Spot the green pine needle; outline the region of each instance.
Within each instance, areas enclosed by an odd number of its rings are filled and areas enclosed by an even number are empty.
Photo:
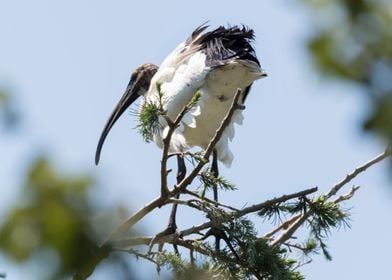
[[[235,190],[237,189],[235,185],[231,182],[221,176],[217,177],[210,171],[210,168],[205,168],[199,175],[200,182],[202,183],[201,190],[201,195],[203,198],[207,190],[210,190],[215,188],[216,186],[218,189],[227,190]]]
[[[159,107],[159,106],[152,102],[147,102],[149,103],[144,104],[140,111],[138,115],[138,119],[139,123],[137,126],[139,132],[142,136],[144,141],[148,142],[152,141],[153,136],[154,134],[159,132],[161,128],[161,126],[159,122],[159,116],[161,115],[161,111]]]
[[[348,210],[342,210],[339,204],[333,202],[327,201],[322,197],[319,197],[313,202],[308,206],[313,210],[314,214],[312,216],[311,225],[313,233],[322,236],[328,236],[332,228],[350,227],[350,216]]]
[[[190,107],[193,107],[198,103],[202,96],[202,93],[199,91],[197,91],[192,98],[190,103],[189,104]]]

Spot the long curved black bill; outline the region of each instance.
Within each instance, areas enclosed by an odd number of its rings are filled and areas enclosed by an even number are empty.
[[[112,127],[119,118],[128,107],[140,96],[138,93],[139,88],[135,88],[135,84],[132,78],[124,94],[123,95],[106,123],[102,133],[99,140],[96,151],[95,160],[95,164],[98,165],[100,158],[101,151],[105,140]]]

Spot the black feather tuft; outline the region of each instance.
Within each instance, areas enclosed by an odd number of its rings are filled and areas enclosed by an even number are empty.
[[[255,51],[251,44],[254,40],[254,32],[253,30],[242,25],[240,28],[239,26],[227,27],[221,26],[214,30],[203,34],[204,35],[199,36],[208,26],[202,25],[195,30],[187,41],[192,40],[194,44],[200,44],[201,46],[200,50],[206,54],[206,65],[210,67],[216,67],[224,64],[233,59],[247,60],[252,61],[260,65],[255,53]]]

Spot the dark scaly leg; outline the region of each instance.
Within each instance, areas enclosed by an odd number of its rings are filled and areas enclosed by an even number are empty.
[[[201,240],[203,240],[210,236],[215,236],[215,248],[218,253],[220,250],[220,240],[223,239],[226,243],[236,258],[239,259],[239,257],[234,248],[231,244],[229,239],[223,229],[216,227],[211,227],[211,228],[205,235]],[[214,148],[213,152],[213,156],[211,168],[211,172],[214,178],[218,178],[219,176],[218,161],[217,152]],[[218,186],[216,185],[215,184],[213,189],[214,195],[214,201],[218,202]]]
[[[214,148],[213,153],[213,158],[211,168],[211,172],[214,178],[218,178],[219,176],[218,161],[217,156],[217,152]],[[216,184],[213,189],[214,195],[214,199],[217,203],[218,201],[218,190]]]
[[[185,178],[186,172],[186,167],[183,155],[178,155],[177,158],[178,170],[176,180],[177,178],[177,184],[178,184]],[[173,204],[169,220],[168,228],[177,229],[176,220],[176,214],[178,205],[177,204]],[[176,196],[177,200],[180,196],[180,194],[177,194]]]
[[[215,148],[213,151],[213,156],[211,168],[211,172],[214,178],[218,178],[219,174],[217,152]],[[215,237],[215,247],[216,251],[219,251],[220,249],[220,240],[221,238],[219,234],[216,234]],[[213,188],[214,201],[218,202],[218,189],[216,183]]]

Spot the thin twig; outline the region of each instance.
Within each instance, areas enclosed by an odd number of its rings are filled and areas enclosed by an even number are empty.
[[[163,116],[165,119],[169,127],[169,129],[166,136],[164,137],[163,142],[163,149],[161,161],[161,196],[168,196],[169,194],[169,190],[167,184],[167,161],[169,157],[169,151],[171,142],[171,138],[174,132],[177,128],[180,122],[183,118],[186,113],[195,105],[193,104],[191,100],[187,105],[185,105],[177,116],[174,122],[165,114]]]
[[[206,197],[202,197],[196,193],[192,191],[186,189],[184,192],[186,194],[188,194],[192,196],[196,197],[202,201],[205,202],[207,202],[214,205],[214,206],[218,206],[223,207],[229,209],[233,211],[240,211],[240,210],[231,206],[220,203],[212,200]]]
[[[190,249],[192,249],[204,255],[210,255],[210,252],[204,249],[199,246],[193,246],[194,240],[183,240],[178,238],[175,234],[170,234],[172,235],[167,235],[154,241],[155,244],[162,244],[166,243],[173,244]],[[128,248],[134,246],[140,245],[144,245],[149,246],[155,237],[131,237],[125,238],[115,241],[113,249],[116,250],[122,250],[129,253],[129,250],[123,248]]]
[[[379,162],[392,155],[392,150],[389,146],[383,153],[377,156],[371,160],[362,165],[358,167],[352,172],[346,175],[346,177],[338,183],[331,188],[329,192],[325,195],[326,198],[330,198],[330,197],[335,195],[341,188],[352,180],[358,175],[366,170],[373,165]]]
[[[126,249],[133,246],[142,245],[149,245],[152,239],[152,237],[146,236],[135,236],[131,237],[126,237],[119,239],[116,240],[112,242],[112,245],[114,249]]]
[[[187,229],[181,231],[180,234],[180,235],[184,237],[192,234],[196,234],[200,233],[200,231],[210,228],[213,224],[210,220],[209,222],[206,222],[197,226],[193,226]]]
[[[307,249],[297,244],[293,244],[285,242],[285,243],[282,244],[286,246],[288,246],[286,247],[292,248],[305,252]]]
[[[295,271],[304,266],[311,263],[311,262],[314,260],[310,259],[308,261],[300,263],[296,266],[295,267],[294,266],[292,270]]]
[[[143,254],[137,251],[138,250],[129,249],[113,248],[114,251],[124,252],[129,253],[133,255],[137,258],[142,258],[147,260],[155,264],[157,264],[157,262],[151,256],[151,254]]]
[[[144,207],[140,209],[129,217],[108,236],[103,243],[103,245],[109,245],[111,241],[118,237],[127,230],[131,228],[146,215],[156,208],[161,206],[165,203],[166,199],[164,197],[160,196],[144,206]]]
[[[274,229],[267,233],[263,236],[262,235],[261,239],[269,239],[278,232],[283,229],[286,229],[293,223],[298,219],[299,219],[301,215],[299,214],[297,215],[296,215],[287,220]]]
[[[202,210],[200,206],[200,201],[194,199],[188,200],[184,200],[172,198],[171,198],[166,201],[167,204],[171,204],[184,205],[198,210]]]
[[[343,201],[351,199],[355,194],[356,192],[360,187],[358,186],[353,186],[349,192],[349,193],[340,196],[334,200],[333,199],[333,203],[339,203]]]
[[[275,246],[275,245],[284,243],[285,242],[290,238],[291,238],[293,234],[306,220],[310,215],[313,212],[309,211],[303,214],[290,225],[281,235],[271,242],[271,246]]]

